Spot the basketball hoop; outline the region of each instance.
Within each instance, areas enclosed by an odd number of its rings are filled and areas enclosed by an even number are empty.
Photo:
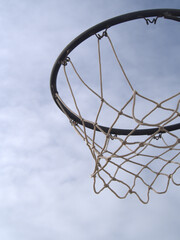
[[[179,120],[180,114],[179,110],[180,104],[180,93],[178,88],[177,92],[165,99],[158,101],[145,96],[135,89],[132,83],[127,76],[126,72],[120,60],[119,54],[109,33],[110,28],[116,25],[130,22],[135,20],[144,21],[146,25],[155,24],[161,19],[168,21],[180,22],[180,10],[176,9],[155,9],[135,12],[119,16],[105,21],[91,28],[84,32],[72,41],[61,53],[57,59],[52,70],[50,83],[51,93],[57,105],[67,117],[73,127],[86,143],[95,161],[95,167],[92,176],[94,183],[94,189],[95,193],[99,193],[106,189],[108,189],[121,199],[125,198],[130,194],[135,194],[142,203],[148,203],[150,192],[153,191],[160,194],[167,192],[170,181],[179,187],[180,181],[176,180],[180,169],[180,162],[178,158],[180,151],[179,145],[180,141],[179,134],[180,125]],[[105,40],[111,50],[119,70],[130,93],[124,104],[119,103],[115,107],[105,96],[104,91],[102,70],[103,66],[101,44]],[[70,53],[90,38],[94,38],[97,43],[98,66],[99,72],[97,77],[100,87],[100,92],[90,86],[82,76],[73,61]],[[73,89],[71,79],[76,78],[79,82],[97,101],[97,110],[94,119],[87,120],[83,115]],[[66,105],[60,96],[57,90],[57,84],[58,74],[62,68],[74,106],[75,111]],[[100,116],[106,107],[113,113],[113,115],[110,126],[100,124]],[[139,101],[145,102],[147,105],[151,105],[151,109],[139,117],[136,110]],[[122,128],[119,123],[123,118],[125,123],[129,121],[133,124],[128,128]],[[163,113],[160,120],[155,117],[157,112]],[[163,182],[164,188],[159,190],[159,187]],[[173,107],[167,104],[174,102]],[[68,73],[68,67],[72,69]],[[145,197],[142,197],[143,190]],[[128,113],[127,109],[132,109]]]

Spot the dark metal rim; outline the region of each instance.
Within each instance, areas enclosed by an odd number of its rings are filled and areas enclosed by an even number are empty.
[[[152,10],[147,10],[134,12],[122,15],[109,19],[94,26],[90,28],[81,34],[68,44],[61,53],[58,57],[53,67],[51,74],[50,83],[50,87],[53,98],[56,103],[61,110],[65,113],[74,121],[79,124],[83,124],[84,123],[87,128],[94,129],[94,124],[88,120],[84,120],[83,123],[79,117],[72,111],[68,108],[66,106],[63,101],[59,100],[61,99],[57,97],[58,92],[57,89],[57,76],[62,63],[67,57],[71,51],[84,41],[93,35],[103,30],[115,25],[137,19],[153,17],[162,17],[180,22],[180,9],[150,9]],[[149,129],[138,129],[133,132],[132,135],[149,135],[154,133],[158,131],[158,128],[153,128]],[[111,134],[122,135],[127,135],[134,130],[132,129],[122,129],[112,128],[110,132]],[[170,125],[163,128],[169,131],[173,131],[179,129],[180,129],[180,123],[172,125]],[[108,132],[109,128],[104,126],[99,126],[103,131]],[[99,132],[98,128],[95,129]],[[165,131],[159,132],[164,133]]]

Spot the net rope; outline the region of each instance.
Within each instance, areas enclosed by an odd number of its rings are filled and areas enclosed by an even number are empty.
[[[79,118],[83,125],[78,124],[69,117],[63,108],[61,99],[57,93],[55,98],[59,99],[58,104],[69,119],[73,127],[86,143],[95,161],[95,165],[92,177],[94,182],[93,186],[94,192],[98,194],[105,189],[109,189],[113,193],[120,199],[124,199],[130,194],[135,194],[142,203],[148,203],[150,192],[153,191],[160,194],[167,192],[170,181],[179,187],[180,183],[179,176],[180,165],[179,156],[180,150],[179,146],[180,140],[178,133],[179,130],[171,132],[164,128],[174,120],[178,120],[180,116],[179,109],[180,102],[179,98],[180,92],[164,100],[159,103],[142,95],[135,90],[130,82],[120,61],[117,54],[111,39],[106,30],[102,35],[96,34],[97,39],[98,51],[100,90],[100,94],[89,86],[87,84],[80,75],[72,61],[69,57],[62,63],[66,80]],[[103,91],[103,84],[101,56],[100,42],[103,37],[107,38],[117,62],[132,92],[132,95],[120,110],[113,106],[104,98]],[[100,100],[99,108],[93,124],[95,130],[89,130],[93,133],[90,134],[85,125],[85,121],[82,115],[72,88],[66,68],[69,63],[80,82]],[[111,130],[122,116],[135,121],[136,125],[127,136],[112,135]],[[98,124],[98,120],[101,112],[104,105],[106,105],[116,113],[116,117],[109,128],[107,133]],[[137,97],[154,104],[154,108],[146,114],[140,120],[136,115],[135,109]],[[161,109],[168,113],[166,118],[156,123],[150,123],[145,120],[158,109]],[[156,127],[157,131],[150,135],[135,137],[131,135],[138,129],[144,127]],[[178,99],[175,109],[163,105],[174,98]],[[132,110],[131,114],[126,114],[124,109],[132,103]],[[97,140],[99,132],[103,137],[100,143]]]

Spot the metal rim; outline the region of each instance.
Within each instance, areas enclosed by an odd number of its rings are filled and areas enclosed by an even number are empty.
[[[63,61],[67,58],[70,52],[80,44],[84,41],[89,38],[93,35],[105,29],[107,29],[115,25],[137,19],[153,17],[162,17],[180,22],[180,9],[150,9],[152,10],[147,10],[134,12],[122,15],[109,19],[98,24],[90,28],[81,34],[68,44],[60,54],[57,59],[54,65],[51,73],[50,82],[50,87],[53,98],[56,103],[61,110],[68,115],[68,117],[77,123],[82,124],[81,119],[72,111],[57,97],[58,93],[57,88],[57,77],[58,73]],[[149,135],[154,133],[158,131],[158,128],[153,128],[149,129],[138,129],[133,132],[132,135]],[[112,128],[110,132],[111,134],[122,135],[128,135],[134,129],[122,129]],[[170,125],[163,128],[169,131],[172,131],[180,129],[180,123],[172,125]],[[88,120],[84,120],[83,122],[87,128],[94,129],[94,124]],[[99,126],[103,131],[108,132],[109,128],[104,126]],[[99,130],[96,128],[97,132]],[[163,131],[159,133],[166,132]]]

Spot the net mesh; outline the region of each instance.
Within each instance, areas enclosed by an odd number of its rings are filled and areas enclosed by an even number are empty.
[[[97,34],[98,53],[100,88],[100,94],[89,86],[82,78],[78,72],[72,61],[69,57],[63,62],[64,72],[77,113],[78,117],[82,123],[81,125],[70,119],[66,112],[63,109],[62,100],[57,93],[56,97],[59,105],[69,119],[74,128],[86,143],[95,161],[95,166],[92,175],[94,182],[93,186],[95,193],[101,193],[104,189],[108,189],[120,199],[126,198],[130,194],[135,194],[142,203],[148,203],[150,192],[153,191],[160,194],[166,192],[171,181],[176,185],[180,185],[179,174],[180,165],[179,156],[180,150],[179,146],[180,140],[178,134],[179,130],[171,132],[164,128],[175,120],[179,122],[179,106],[180,102],[179,98],[180,92],[160,102],[157,102],[138,93],[133,87],[128,78],[118,57],[111,39],[106,30],[102,35]],[[132,93],[127,102],[122,106],[120,110],[111,105],[104,97],[103,92],[103,82],[101,62],[101,57],[100,42],[103,37],[107,38],[113,53],[118,64]],[[66,68],[69,64],[80,81],[87,89],[99,99],[99,107],[93,125],[95,130],[90,130],[86,128],[84,119],[81,113],[72,88]],[[127,136],[119,136],[111,134],[111,130],[121,118],[134,120],[135,126]],[[104,131],[98,123],[99,117],[104,105],[113,110],[116,116],[112,122],[107,132]],[[146,113],[143,117],[139,118],[136,114],[136,106],[137,98],[147,101],[153,105],[152,109]],[[140,136],[132,136],[136,130],[144,127],[152,128],[156,127],[157,131],[150,135]],[[159,109],[165,113],[166,117],[157,122],[150,123],[146,119]],[[173,100],[176,100],[175,108],[167,107],[166,103]],[[131,113],[127,114],[125,110],[131,105]]]

